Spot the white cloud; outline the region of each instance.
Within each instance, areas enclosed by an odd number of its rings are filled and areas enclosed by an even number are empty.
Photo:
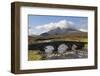
[[[88,30],[84,29],[78,29],[83,32],[88,32]]]
[[[75,24],[73,22],[65,20],[62,20],[57,22],[52,23],[54,22],[43,25],[36,26],[35,29],[40,30],[42,31],[40,32],[46,32],[53,29],[58,28],[58,27],[62,29],[64,28],[68,28],[73,26]]]

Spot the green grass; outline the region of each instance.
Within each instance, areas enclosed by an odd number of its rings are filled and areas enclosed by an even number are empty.
[[[29,61],[38,60],[42,60],[42,55],[40,54],[38,54],[38,50],[34,51],[30,50],[28,52],[28,59]]]
[[[88,38],[82,38],[81,41],[84,42],[88,42]]]

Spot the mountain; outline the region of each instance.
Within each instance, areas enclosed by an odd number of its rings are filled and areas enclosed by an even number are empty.
[[[40,34],[40,36],[44,36],[53,35],[65,35],[68,34],[66,35],[71,34],[75,34],[73,33],[81,34],[83,31],[73,28],[63,28],[63,29],[58,27],[58,28],[50,30],[50,31]]]

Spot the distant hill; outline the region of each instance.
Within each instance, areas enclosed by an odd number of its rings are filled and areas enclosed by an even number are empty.
[[[47,32],[42,33],[39,35],[34,35],[28,36],[28,44],[37,43],[38,42],[51,41],[83,41],[87,42],[88,34],[88,33],[81,29],[80,31],[80,29],[72,28],[62,28],[64,29],[60,28],[57,28],[53,29]]]
[[[55,35],[63,35],[74,34],[78,33],[76,34],[81,34],[85,32],[74,28],[66,28],[60,29],[62,28],[57,28],[52,30],[51,30],[47,32],[40,34],[40,36],[44,36]]]

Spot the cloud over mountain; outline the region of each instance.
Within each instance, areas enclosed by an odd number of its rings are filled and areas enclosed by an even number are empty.
[[[53,23],[49,23],[44,25],[37,26],[36,29],[42,30],[40,29],[47,31],[48,31],[58,28],[62,28],[60,29],[72,27],[73,24],[74,26],[74,23],[70,21],[65,20],[61,20],[61,21]]]
[[[63,20],[61,20],[57,22],[53,22],[46,24],[42,25],[38,25],[34,27],[29,28],[29,34],[35,34],[40,35],[42,33],[49,32],[47,31],[53,30],[57,28],[63,29],[66,28],[73,28],[77,29],[76,28],[81,30],[79,31],[83,30],[84,31],[86,29],[81,29],[76,27],[75,25],[76,24],[71,21]]]

